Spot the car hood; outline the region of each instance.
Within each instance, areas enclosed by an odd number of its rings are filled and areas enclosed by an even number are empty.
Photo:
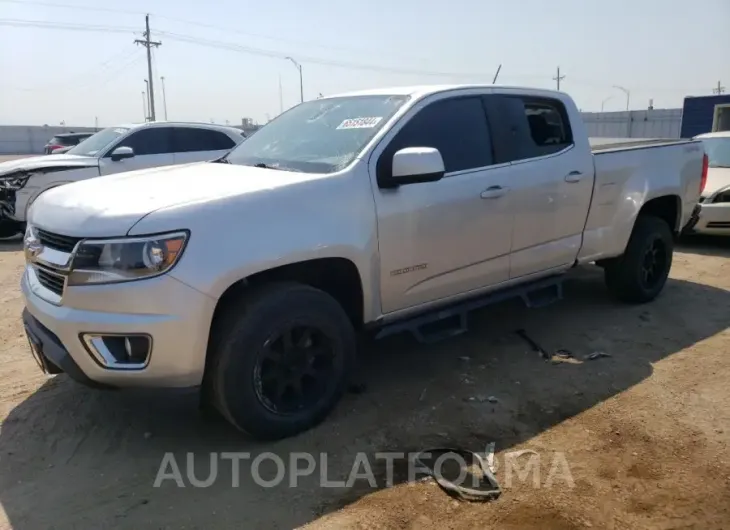
[[[25,158],[17,159],[0,163],[0,176],[6,175],[18,171],[29,171],[46,169],[61,170],[67,168],[89,167],[98,166],[98,158],[92,157],[64,154],[52,154]]]
[[[713,194],[723,188],[730,186],[730,168],[720,167],[710,167],[708,170],[707,180],[705,188],[702,194],[703,197],[707,197]]]
[[[125,235],[141,218],[154,211],[169,207],[210,201],[269,190],[322,177],[317,175],[218,163],[198,163],[141,170],[86,180],[57,187],[44,193],[32,204],[29,221],[34,225],[64,235],[82,237],[108,237]]]

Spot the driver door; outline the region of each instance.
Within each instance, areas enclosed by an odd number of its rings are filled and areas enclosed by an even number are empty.
[[[162,166],[174,164],[172,133],[172,127],[152,127],[148,126],[133,132],[121,140],[107,152],[100,162],[100,175],[106,175],[135,170]],[[129,147],[135,152],[133,157],[116,161],[111,159],[111,155],[115,149],[122,146]]]

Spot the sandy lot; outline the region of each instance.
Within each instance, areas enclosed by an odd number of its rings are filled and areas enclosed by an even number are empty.
[[[696,528],[704,530],[730,528],[730,447],[730,242],[698,241],[680,248],[667,288],[657,302],[637,308],[620,305],[608,299],[599,270],[585,269],[566,285],[567,300],[545,309],[528,310],[513,302],[475,313],[469,334],[426,347],[405,336],[364,345],[365,393],[348,395],[332,417],[318,428],[293,439],[265,445],[248,441],[221,422],[198,415],[194,393],[117,392],[88,390],[61,376],[49,380],[40,374],[29,354],[19,318],[22,305],[18,287],[23,261],[17,245],[4,244],[0,252],[0,422],[0,528],[111,528],[160,529],[291,528],[304,525],[316,529],[367,528],[571,529],[584,528]],[[192,487],[187,476],[181,489],[171,479],[153,488],[165,452],[171,452],[186,474],[185,454],[194,453],[198,480],[208,476],[210,452],[245,451],[255,456],[270,451],[288,461],[290,451],[327,452],[327,479],[347,479],[358,452],[410,451],[446,445],[482,451],[488,442],[495,442],[498,463],[511,451],[530,449],[538,452],[540,477],[509,481],[502,464],[496,474],[505,487],[501,498],[488,504],[454,501],[429,481],[385,488],[384,468],[375,466],[376,489],[362,479],[349,488],[319,488],[321,468],[292,488],[287,481],[269,490],[254,484],[245,462],[241,467],[240,486],[233,488],[230,462],[219,466],[217,478],[208,488]],[[522,327],[546,349],[568,348],[578,357],[600,350],[612,356],[591,361],[553,364],[541,360],[513,333]],[[562,477],[546,484],[557,452],[566,457],[572,482]],[[276,469],[262,466],[261,475],[270,480]],[[403,482],[402,470],[396,465],[396,479]]]

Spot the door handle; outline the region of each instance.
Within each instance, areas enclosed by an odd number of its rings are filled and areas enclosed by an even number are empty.
[[[579,182],[581,181],[583,176],[581,172],[577,171],[572,171],[567,175],[565,176],[564,180],[569,183],[574,183]]]
[[[483,199],[494,199],[499,198],[506,194],[509,190],[509,188],[498,186],[492,186],[481,192],[480,197]]]

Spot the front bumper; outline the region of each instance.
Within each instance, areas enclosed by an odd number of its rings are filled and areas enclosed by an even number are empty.
[[[702,203],[698,205],[697,214],[683,232],[691,234],[698,234],[721,235],[730,236],[730,203]]]
[[[168,275],[134,282],[96,286],[66,287],[61,306],[49,301],[48,293],[38,281],[32,268],[27,266],[20,285],[28,314],[23,319],[30,323],[29,328],[43,343],[44,353],[52,363],[75,379],[88,384],[117,387],[190,387],[199,385],[203,377],[209,330],[216,301]],[[83,334],[146,334],[152,338],[152,348],[146,367],[132,370],[112,369],[101,365],[88,350],[82,339]],[[50,350],[46,353],[46,342],[51,343]]]

